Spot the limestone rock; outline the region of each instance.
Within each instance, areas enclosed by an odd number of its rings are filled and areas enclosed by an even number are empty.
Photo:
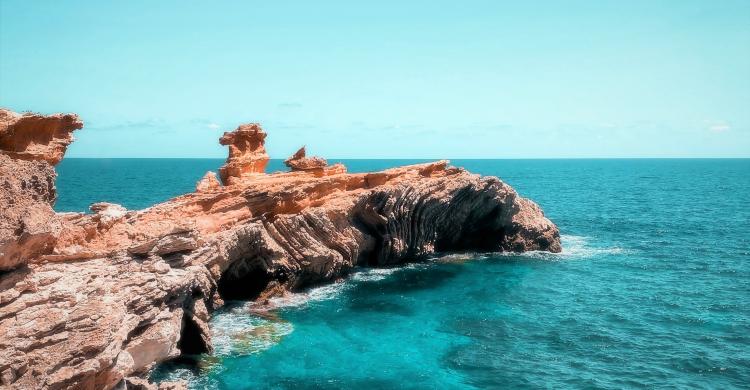
[[[291,168],[292,171],[302,171],[319,169],[323,169],[328,165],[326,160],[322,158],[318,157],[306,157],[306,150],[304,146],[291,156],[291,157],[284,161],[285,165]]]
[[[208,171],[200,180],[196,185],[196,192],[207,192],[217,190],[221,188],[221,184],[217,178],[216,173],[212,172],[213,171]]]
[[[47,116],[35,114],[19,114],[0,108],[0,271],[14,268],[26,263],[31,259],[51,252],[60,230],[61,225],[52,209],[56,196],[55,180],[56,176],[53,166],[61,160],[67,147],[72,141],[72,131],[82,128],[82,123],[75,114],[58,114]]]
[[[180,252],[191,251],[197,248],[198,244],[196,235],[192,232],[182,232],[178,233],[167,235],[157,241],[152,250],[153,253],[160,256]]]
[[[63,157],[68,145],[73,142],[72,132],[84,126],[76,114],[56,114],[47,116],[31,113],[19,114],[0,107],[0,151],[16,159],[42,161],[46,161],[52,165],[59,163]]]
[[[118,204],[103,202],[98,202],[89,206],[89,209],[96,214],[96,220],[98,220],[100,229],[110,227],[117,221],[125,216],[127,212],[127,209]]]
[[[339,163],[332,166],[329,166],[326,160],[320,157],[306,157],[306,150],[304,146],[283,162],[285,165],[291,168],[291,171],[296,172],[307,172],[312,173],[319,177],[345,173],[346,169],[344,165]]]
[[[252,174],[264,173],[269,159],[264,146],[264,142],[266,135],[259,124],[254,123],[240,125],[237,129],[232,132],[226,132],[220,139],[220,143],[229,147],[229,155],[227,161],[219,170],[221,179],[224,185],[230,185]]]

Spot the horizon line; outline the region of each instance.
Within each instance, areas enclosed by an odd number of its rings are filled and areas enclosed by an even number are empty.
[[[726,157],[675,157],[671,156],[649,157],[642,157],[637,157],[490,157],[486,158],[468,157],[404,157],[370,158],[363,157],[351,158],[341,158],[331,157],[325,159],[327,160],[437,160],[435,161],[444,160],[737,160],[750,159],[750,156]],[[156,160],[160,159],[169,160],[185,159],[198,160],[225,160],[227,157],[103,157],[79,156],[77,157],[65,157],[62,161],[70,159],[151,159]],[[272,158],[269,160],[285,160],[285,158]]]

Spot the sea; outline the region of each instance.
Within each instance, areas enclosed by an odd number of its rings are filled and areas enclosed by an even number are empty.
[[[159,365],[150,376],[155,381],[186,379],[192,389],[376,389],[667,388],[728,389],[750,388],[750,159],[573,159],[569,160],[453,160],[452,164],[480,174],[497,176],[540,205],[560,229],[564,250],[559,254],[536,252],[521,254],[491,253],[438,254],[429,260],[392,268],[359,269],[345,280],[274,300],[274,310],[260,313],[248,302],[230,302],[209,321],[216,352]],[[216,170],[224,161],[216,159],[64,159],[59,166],[57,211],[87,211],[89,204],[100,201],[119,203],[130,209],[144,208],[191,190],[206,171]],[[372,171],[425,160],[340,160],[353,172]],[[280,160],[271,160],[269,171],[284,170]]]

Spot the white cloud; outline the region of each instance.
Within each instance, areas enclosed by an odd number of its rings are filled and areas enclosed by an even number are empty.
[[[716,133],[722,133],[727,131],[731,129],[731,128],[732,127],[725,123],[717,123],[710,125],[708,128],[709,131]]]
[[[220,128],[220,125],[215,123],[209,123],[207,126],[209,129],[216,130]]]

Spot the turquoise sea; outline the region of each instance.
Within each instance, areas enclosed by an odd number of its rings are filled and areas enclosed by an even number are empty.
[[[156,380],[186,378],[194,389],[393,389],[574,388],[696,388],[717,389],[750,388],[750,159],[736,160],[455,160],[451,163],[481,174],[498,176],[538,203],[563,232],[563,254],[530,253],[521,255],[474,253],[444,256],[398,268],[361,270],[344,282],[319,287],[276,302],[279,308],[265,316],[252,315],[248,303],[232,302],[210,321],[217,353],[193,361],[162,364],[151,377]],[[65,159],[58,168],[59,211],[83,211],[94,201],[116,202],[130,208],[141,208],[191,190],[205,171],[220,167],[222,160]],[[370,171],[417,161],[407,160],[344,160],[350,171]],[[281,162],[274,160],[269,170],[282,170]]]

